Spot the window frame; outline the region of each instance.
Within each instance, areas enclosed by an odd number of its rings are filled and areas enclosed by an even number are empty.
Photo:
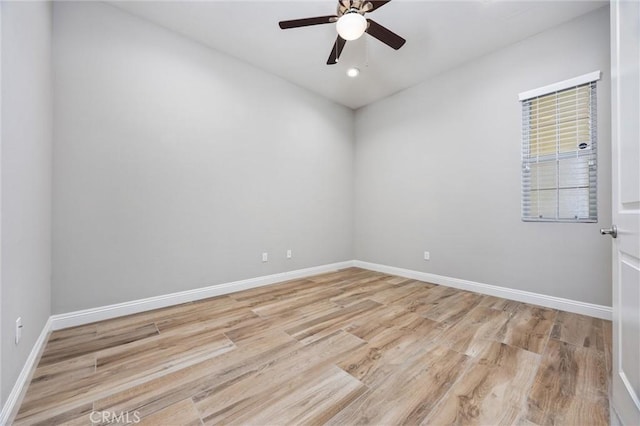
[[[522,112],[521,167],[521,221],[526,222],[594,223],[598,222],[597,156],[597,83],[601,75],[600,70],[539,88],[520,93],[519,98]],[[533,102],[545,96],[557,94],[561,92],[573,89],[578,89],[582,86],[588,86],[589,124],[589,145],[584,149],[577,148],[566,152],[560,152],[559,145],[559,134],[555,136],[555,153],[531,155],[532,142],[530,136],[532,129],[530,123],[532,113],[530,108]],[[531,164],[555,164],[556,170],[556,180],[554,185],[547,190],[555,190],[555,215],[551,217],[534,216],[531,207],[531,202],[534,192],[538,194],[547,189],[533,188],[531,181]],[[560,169],[561,161],[576,158],[587,158],[588,162],[585,169],[587,173],[587,186],[563,187],[560,183]],[[561,217],[560,213],[562,204],[561,193],[562,189],[584,189],[588,190],[587,201],[588,216]],[[557,110],[553,113],[556,121],[554,125],[559,126]]]

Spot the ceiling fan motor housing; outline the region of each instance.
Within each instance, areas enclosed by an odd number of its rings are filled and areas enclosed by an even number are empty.
[[[338,2],[337,13],[338,17],[351,13],[357,13],[363,15],[367,12],[373,9],[373,5],[369,1],[355,0],[342,0]]]

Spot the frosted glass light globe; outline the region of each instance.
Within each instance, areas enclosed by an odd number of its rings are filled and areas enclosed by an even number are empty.
[[[339,35],[345,40],[349,41],[358,39],[365,31],[367,27],[367,21],[363,16],[356,12],[352,12],[343,15],[338,20],[336,24],[336,28]]]

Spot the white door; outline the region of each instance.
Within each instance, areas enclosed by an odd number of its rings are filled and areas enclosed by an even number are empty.
[[[617,227],[617,238],[613,239],[613,353],[612,404],[619,420],[625,425],[640,425],[640,2],[636,0],[612,0],[611,5],[612,116],[613,176],[612,194],[613,222]]]

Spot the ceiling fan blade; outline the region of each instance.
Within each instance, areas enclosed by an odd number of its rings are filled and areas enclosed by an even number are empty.
[[[367,1],[364,6],[364,11],[367,12],[371,12],[383,6],[391,1],[392,0],[385,0],[375,1],[371,0],[373,1]]]
[[[330,55],[327,61],[327,65],[332,65],[337,63],[341,53],[346,43],[346,40],[345,40],[339,36],[338,36],[332,50]]]
[[[391,47],[397,50],[405,44],[406,40],[393,32],[372,20],[367,18],[369,24],[366,32],[377,39]]]
[[[323,24],[333,23],[338,18],[334,15],[327,15],[329,16],[324,16],[292,20],[282,21],[278,22],[281,29],[287,29],[301,27]]]

